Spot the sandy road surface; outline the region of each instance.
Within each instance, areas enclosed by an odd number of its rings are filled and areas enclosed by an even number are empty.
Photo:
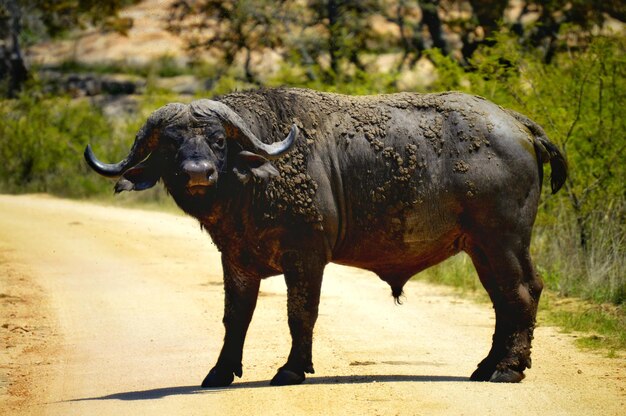
[[[39,196],[0,196],[0,331],[3,341],[0,353],[0,414],[105,415],[191,414],[240,415],[322,414],[361,415],[529,415],[619,415],[626,409],[626,363],[579,351],[572,345],[570,337],[542,325],[537,329],[533,356],[535,365],[521,385],[502,385],[468,382],[467,378],[488,349],[493,326],[492,309],[459,299],[444,289],[412,282],[407,285],[405,305],[395,307],[388,288],[371,273],[332,265],[327,268],[314,349],[315,372],[302,386],[268,387],[269,380],[287,356],[289,346],[284,282],[279,276],[263,282],[262,292],[244,351],[244,377],[227,389],[204,390],[197,387],[215,360],[221,344],[222,287],[218,252],[193,220],[183,216],[99,206]]]

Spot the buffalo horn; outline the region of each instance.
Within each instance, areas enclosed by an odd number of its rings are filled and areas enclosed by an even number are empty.
[[[234,111],[226,105],[220,102],[206,99],[196,101],[191,104],[192,113],[197,117],[205,117],[211,115],[215,115],[222,121],[228,137],[236,140],[241,144],[244,149],[252,151],[270,160],[276,159],[289,151],[297,136],[298,132],[297,126],[293,124],[288,135],[284,140],[270,144],[264,143],[252,133],[242,118]]]
[[[119,177],[128,169],[138,164],[147,158],[156,147],[158,143],[158,134],[156,129],[162,125],[164,121],[171,119],[181,112],[185,108],[185,104],[173,103],[164,106],[152,113],[145,124],[137,134],[133,145],[127,157],[118,163],[112,164],[104,163],[97,159],[90,146],[91,145],[87,145],[84,154],[85,159],[90,167],[102,176],[111,177]]]

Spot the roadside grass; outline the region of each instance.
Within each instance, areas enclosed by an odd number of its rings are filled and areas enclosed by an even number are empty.
[[[626,349],[626,311],[623,306],[618,306],[607,304],[596,304],[576,298],[562,298],[552,292],[547,292],[540,305],[539,320],[559,326],[565,333],[578,333],[578,337],[575,342],[580,348],[605,351],[609,357],[619,357]]]
[[[537,321],[542,325],[559,327],[563,333],[572,333],[577,335],[575,343],[578,347],[602,353],[611,358],[622,357],[626,354],[626,310],[625,305],[599,304],[575,297],[564,297],[552,290],[545,287],[540,302]],[[465,254],[459,254],[436,266],[426,270],[415,276],[414,279],[453,287],[459,294],[478,303],[490,303],[490,299],[480,282],[469,257]]]

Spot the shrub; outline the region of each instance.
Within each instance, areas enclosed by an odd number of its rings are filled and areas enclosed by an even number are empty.
[[[467,72],[454,61],[435,52],[429,54],[437,65],[439,77],[434,89],[458,89],[481,95],[503,106],[515,109],[529,116],[543,126],[551,139],[562,148],[569,162],[569,176],[564,188],[558,195],[550,196],[546,185],[535,229],[534,255],[550,287],[565,295],[577,295],[597,300],[621,303],[626,299],[626,276],[624,272],[626,253],[626,197],[624,156],[626,145],[623,135],[626,128],[626,92],[625,37],[596,37],[585,50],[556,56],[552,64],[545,65],[533,50],[525,50],[514,38],[500,33],[494,45],[477,51],[472,62],[472,71]]]
[[[39,192],[47,192],[62,196],[75,197],[84,197],[112,192],[110,184],[94,174],[84,161],[83,152],[88,142],[96,147],[98,155],[105,161],[119,160],[124,157],[132,142],[135,133],[142,121],[138,115],[122,120],[113,121],[108,119],[99,108],[87,99],[72,99],[68,97],[47,96],[34,89],[27,89],[16,99],[3,101],[0,110],[0,116],[3,121],[0,125],[0,158],[4,161],[0,166],[0,191],[14,193]]]
[[[105,156],[112,156],[119,151],[120,142],[114,140],[112,127],[100,112],[86,101],[55,97],[42,97],[29,91],[21,94],[17,100],[4,100],[0,113],[3,122],[0,126],[0,158],[4,161],[0,166],[0,190],[7,192],[49,192],[61,195],[77,197],[91,195],[104,192],[102,185],[93,175],[88,175],[88,169],[83,160],[82,153],[86,144],[94,138],[101,138],[114,144],[105,150]]]

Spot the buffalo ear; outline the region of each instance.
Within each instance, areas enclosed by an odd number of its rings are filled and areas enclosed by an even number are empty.
[[[233,171],[237,177],[242,183],[246,183],[253,177],[265,181],[269,180],[271,178],[279,175],[278,170],[273,166],[269,160],[255,153],[247,151],[242,151],[238,153]]]
[[[125,171],[121,178],[119,179],[115,185],[115,193],[119,193],[123,191],[139,191],[148,189],[154,186],[160,178],[160,174],[156,163],[150,163],[150,157],[147,160]]]

